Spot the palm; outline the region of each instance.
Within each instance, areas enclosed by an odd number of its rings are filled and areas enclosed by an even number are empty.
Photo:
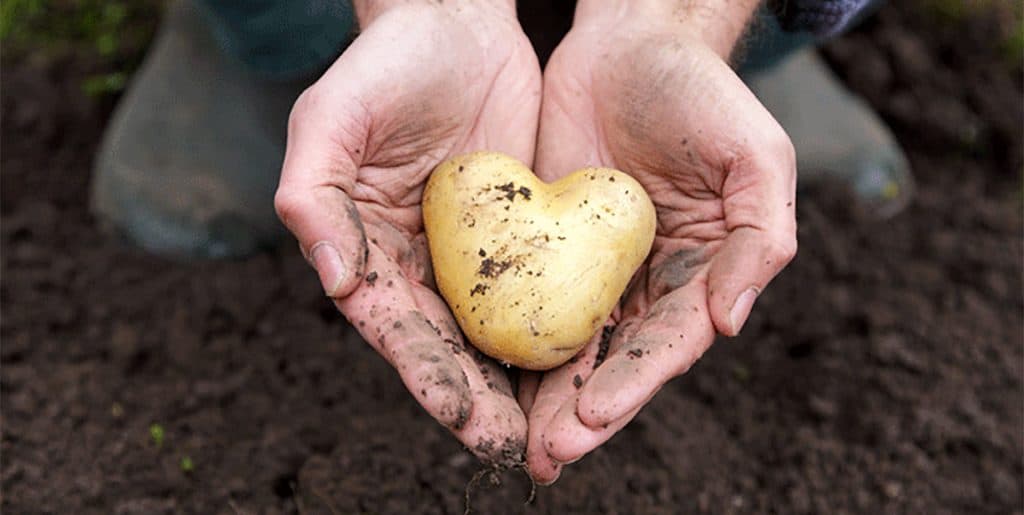
[[[525,38],[513,25],[499,25],[486,35],[486,42],[449,15],[437,14],[433,23],[422,20],[422,12],[414,24],[399,16],[382,19],[359,37],[338,63],[321,81],[326,82],[350,80],[342,75],[359,74],[366,94],[360,100],[365,110],[359,128],[366,131],[361,147],[352,150],[359,171],[350,196],[364,213],[412,236],[423,233],[419,204],[424,183],[435,166],[452,155],[480,149],[502,150],[523,159],[531,159],[538,111],[527,106],[539,104],[539,68]]]
[[[536,169],[547,180],[554,180],[582,166],[611,166],[632,174],[648,191],[659,215],[656,238],[648,261],[640,268],[610,323],[616,326],[602,363],[597,364],[601,338],[596,338],[577,361],[545,374],[531,408],[530,468],[541,481],[557,477],[560,462],[576,460],[625,425],[666,380],[685,371],[712,343],[716,329],[727,334],[736,334],[728,315],[741,276],[732,270],[749,263],[775,260],[767,266],[775,271],[788,261],[787,249],[752,245],[743,253],[742,242],[756,239],[767,223],[791,224],[793,191],[786,191],[786,181],[770,183],[788,204],[776,221],[757,218],[768,213],[758,202],[774,195],[750,194],[765,187],[751,171],[761,171],[759,157],[747,150],[778,131],[787,145],[784,134],[725,63],[706,47],[680,40],[674,34],[633,34],[619,39],[605,32],[573,32],[564,40],[547,68]],[[777,169],[791,172],[792,161],[783,144]]]
[[[292,211],[322,225],[322,231],[343,249],[366,248],[365,254],[350,252],[347,267],[362,271],[362,280],[350,280],[333,295],[336,304],[367,341],[398,370],[407,387],[428,412],[451,429],[473,451],[486,460],[509,465],[522,453],[526,419],[513,399],[508,379],[501,367],[464,344],[461,333],[434,286],[424,234],[420,204],[425,181],[436,166],[448,157],[475,150],[500,150],[527,161],[532,160],[539,107],[539,67],[524,36],[516,24],[494,19],[480,28],[440,7],[397,9],[380,17],[360,35],[325,75],[299,99],[293,112],[284,176],[278,195],[279,210],[287,225]],[[292,168],[305,175],[301,186],[288,179]],[[289,227],[303,240],[301,223],[290,223]],[[310,208],[309,197],[321,197],[317,206]],[[317,150],[316,160],[307,158],[311,148]],[[305,245],[325,238],[318,235]]]

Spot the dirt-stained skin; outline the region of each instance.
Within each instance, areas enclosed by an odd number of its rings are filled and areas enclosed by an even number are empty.
[[[656,266],[651,269],[648,281],[648,293],[653,298],[658,298],[669,292],[688,284],[708,261],[708,257],[703,247],[681,249],[671,254]]]

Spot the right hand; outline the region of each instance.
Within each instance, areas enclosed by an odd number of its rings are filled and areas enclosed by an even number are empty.
[[[509,466],[523,463],[527,422],[515,399],[504,369],[465,343],[458,326],[435,287],[424,233],[420,203],[425,182],[436,165],[449,157],[476,150],[500,151],[532,163],[540,100],[540,69],[535,56],[515,17],[514,4],[508,0],[449,2],[355,2],[363,31],[327,72],[298,98],[289,121],[287,149],[275,204],[279,217],[299,241],[302,251],[317,271],[325,291],[353,326],[398,372],[407,388],[424,408],[486,463]]]
[[[583,166],[608,166],[627,172],[644,186],[658,212],[656,236],[647,262],[639,268],[608,324],[615,327],[601,357],[600,334],[572,361],[556,369],[522,378],[520,395],[530,426],[527,463],[534,480],[544,484],[555,481],[564,465],[576,461],[622,429],[667,381],[687,371],[711,345],[717,333],[733,337],[739,332],[757,296],[796,252],[795,188],[796,168],[793,146],[782,128],[730,68],[725,60],[758,2],[751,0],[680,3],[649,1],[580,0],[572,30],[558,47],[545,70],[543,104],[535,167],[542,180],[554,181]]]

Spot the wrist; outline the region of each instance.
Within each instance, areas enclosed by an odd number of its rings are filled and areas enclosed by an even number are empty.
[[[609,30],[613,27],[627,27],[631,30],[643,30],[669,32],[700,41],[726,60],[744,32],[754,12],[760,3],[760,0],[694,0],[686,2],[675,2],[663,0],[578,0],[573,28],[599,27],[603,30]]]
[[[364,29],[382,15],[395,9],[408,8],[432,8],[454,12],[471,17],[479,17],[516,18],[515,0],[446,0],[442,3],[435,0],[353,0],[353,5],[359,24],[360,28]]]

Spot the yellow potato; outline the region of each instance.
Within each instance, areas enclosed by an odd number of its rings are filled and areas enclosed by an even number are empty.
[[[428,181],[423,198],[423,214],[437,285],[466,336],[480,351],[509,364],[532,370],[546,370],[562,364],[578,352],[604,324],[637,268],[644,262],[653,242],[656,220],[654,206],[639,182],[616,169],[584,168],[552,184],[544,184],[524,164],[504,154],[481,152],[456,157],[438,166]]]

